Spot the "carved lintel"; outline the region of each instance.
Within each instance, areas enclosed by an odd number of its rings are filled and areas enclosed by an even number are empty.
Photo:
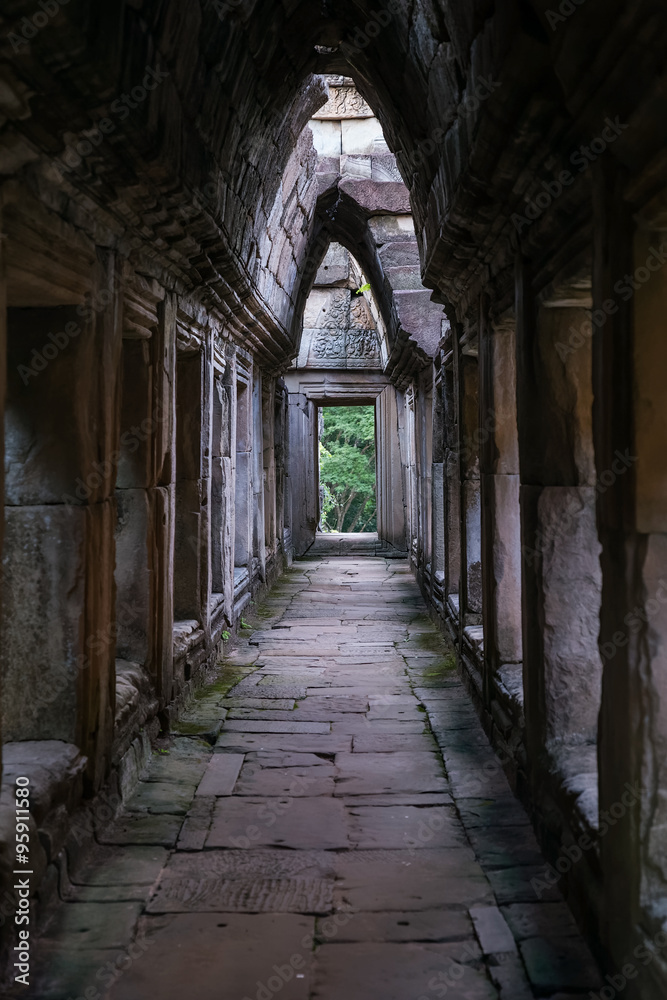
[[[329,93],[329,99],[325,105],[313,114],[313,119],[336,120],[350,118],[366,118],[375,116],[373,111],[354,87],[340,86],[330,86]]]

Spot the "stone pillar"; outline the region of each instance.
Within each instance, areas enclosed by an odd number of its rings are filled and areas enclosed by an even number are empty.
[[[592,404],[590,310],[585,291],[575,292],[584,282],[575,282],[571,298],[555,295],[538,303],[532,294],[527,266],[519,261],[517,285],[517,409],[519,442],[522,562],[522,607],[526,742],[535,796],[547,795],[543,764],[548,761],[554,787],[560,787],[568,775],[591,793],[578,799],[589,823],[595,824],[596,763],[595,750],[602,670],[596,639],[599,628],[601,578],[595,516],[596,485],[592,443]]]
[[[276,403],[275,380],[265,380],[262,393],[262,466],[264,510],[264,536],[265,556],[267,563],[273,563],[277,555],[276,506],[276,484],[275,441],[277,417],[276,412]]]
[[[209,552],[210,469],[210,391],[211,367],[204,344],[191,349],[178,351],[176,382],[176,476],[175,499],[174,588],[174,616],[176,620],[194,620],[204,627],[208,624],[210,587]]]
[[[394,386],[386,386],[376,399],[376,440],[378,523],[378,533],[380,540],[385,541],[402,552],[406,550],[406,526],[401,445],[399,438],[399,418],[397,392]]]
[[[253,531],[254,520],[253,509],[253,433],[254,421],[252,365],[243,363],[237,354],[236,391],[235,480],[235,535],[234,554],[235,580],[245,588],[249,585],[252,575]]]
[[[514,664],[516,673],[520,674],[522,657],[521,606],[521,548],[519,494],[519,464],[516,407],[516,327],[513,313],[496,322],[490,321],[482,308],[479,350],[480,380],[480,469],[482,508],[482,565],[485,685],[485,701],[491,705],[495,676],[502,667]]]
[[[450,329],[444,345],[442,360],[442,379],[443,421],[444,425],[443,442],[444,513],[445,523],[445,570],[444,601],[458,621],[461,584],[461,538],[460,497],[461,493],[460,474],[458,365],[458,345],[456,337]]]
[[[252,464],[251,479],[252,545],[251,560],[253,581],[258,575],[262,581],[266,581],[266,558],[264,502],[263,441],[262,374],[255,364],[253,371],[252,396]]]
[[[149,491],[152,485],[152,422],[153,396],[150,336],[131,339],[124,336],[122,348],[122,375],[119,456],[115,495],[117,508],[115,576],[116,590],[116,679],[123,673],[128,683],[135,687],[141,674],[155,673],[153,638],[154,607],[152,603],[151,568],[154,543],[152,538],[153,520]]]
[[[224,616],[228,625],[233,623],[234,559],[234,484],[232,451],[233,443],[232,435],[234,402],[234,391],[230,374],[230,366],[223,372],[216,371],[213,388],[211,467],[211,555],[212,592],[223,595]]]
[[[406,501],[406,536],[408,556],[416,572],[418,568],[418,512],[417,499],[418,495],[415,430],[415,395],[414,386],[410,385],[403,396],[402,419],[402,430],[404,460],[403,464],[404,472],[404,490]]]
[[[287,514],[286,510],[287,496],[287,471],[286,464],[287,456],[286,443],[287,421],[287,392],[283,381],[276,381],[274,416],[274,448],[276,475],[276,544],[277,552],[285,559],[291,559],[291,548],[286,537]]]
[[[428,367],[420,376],[416,400],[415,415],[416,472],[417,476],[416,509],[419,572],[426,592],[430,594],[432,589],[432,433],[433,403],[432,368]]]
[[[600,638],[600,650],[604,666],[599,747],[600,811],[600,847],[606,900],[599,927],[604,945],[619,966],[634,947],[653,958],[639,963],[639,977],[628,984],[628,997],[654,1000],[667,994],[667,965],[664,949],[653,946],[656,935],[664,929],[667,882],[667,692],[665,665],[667,640],[667,398],[665,394],[667,279],[667,234],[664,221],[665,190],[640,211],[627,202],[623,177],[609,165],[598,168],[595,191],[594,340],[595,448],[599,488],[597,504],[603,581]]]
[[[444,381],[440,355],[437,356],[433,370],[432,429],[432,597],[437,607],[442,610],[444,598],[445,564],[445,526],[444,463]]]
[[[152,338],[153,391],[152,480],[154,484],[147,492],[152,519],[152,547],[149,553],[151,569],[151,606],[153,610],[153,645],[154,655],[152,667],[156,691],[162,708],[171,699],[173,675],[173,631],[175,487],[176,333],[175,303],[173,296],[167,295],[157,308],[157,327]]]
[[[460,610],[463,627],[470,625],[481,625],[482,601],[481,578],[481,511],[479,461],[479,375],[476,348],[467,348],[461,351],[459,362],[459,402],[461,502],[461,579]]]
[[[301,392],[290,392],[288,398],[288,435],[289,505],[290,517],[291,542],[296,557],[303,555],[314,541],[319,521],[318,456],[317,406]]]
[[[4,423],[6,390],[7,338],[7,294],[6,271],[6,241],[0,241],[0,442],[4,457],[5,445],[5,432]],[[0,623],[3,616],[2,598],[3,594],[3,572],[2,563],[4,528],[4,510],[0,521]],[[4,741],[4,735],[2,730],[3,680],[3,672],[0,668],[0,774],[2,766],[2,745]],[[4,498],[4,460],[0,469],[0,490]]]

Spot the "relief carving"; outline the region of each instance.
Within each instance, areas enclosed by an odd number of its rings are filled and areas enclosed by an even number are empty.
[[[329,99],[326,104],[312,116],[317,119],[332,119],[373,117],[373,112],[360,94],[353,87],[338,87],[330,86]]]

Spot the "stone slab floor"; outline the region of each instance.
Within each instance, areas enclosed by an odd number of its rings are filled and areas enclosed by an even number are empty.
[[[34,995],[42,1000],[147,1000],[273,1000],[435,1000],[440,997],[470,1000],[585,997],[600,985],[599,974],[556,887],[538,899],[530,881],[545,868],[524,811],[512,795],[455,670],[452,654],[431,622],[406,562],[397,559],[328,557],[298,562],[279,582],[254,618],[261,625],[239,644],[220,683],[207,689],[158,752],[122,816],[111,825],[99,822],[94,856],[62,880],[65,897],[36,947],[39,958]]]

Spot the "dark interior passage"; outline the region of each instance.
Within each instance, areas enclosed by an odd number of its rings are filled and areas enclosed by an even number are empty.
[[[667,10],[658,0],[222,0],[111,0],[102,4],[0,0],[0,436],[3,445],[0,640],[0,995],[21,988],[11,958],[22,948],[15,882],[17,789],[28,787],[30,949],[42,1000],[89,996],[105,963],[131,961],[113,991],[166,994],[182,942],[202,933],[202,957],[237,956],[238,981],[203,963],[218,989],[304,1000],[374,995],[470,994],[477,1000],[554,1000],[614,992],[632,1000],[663,1000],[667,992],[667,397],[663,389],[667,354]],[[335,424],[354,411],[366,414],[357,457],[333,475]],[[311,963],[277,986],[272,976],[305,947]],[[155,958],[141,965],[128,953],[133,936],[153,943]],[[282,771],[321,769],[300,796]],[[332,943],[326,928],[352,904],[357,914]],[[462,967],[461,983],[435,980],[450,959]],[[242,978],[267,957],[266,984]],[[371,756],[388,783],[367,788]],[[256,802],[275,822],[248,820]]]

